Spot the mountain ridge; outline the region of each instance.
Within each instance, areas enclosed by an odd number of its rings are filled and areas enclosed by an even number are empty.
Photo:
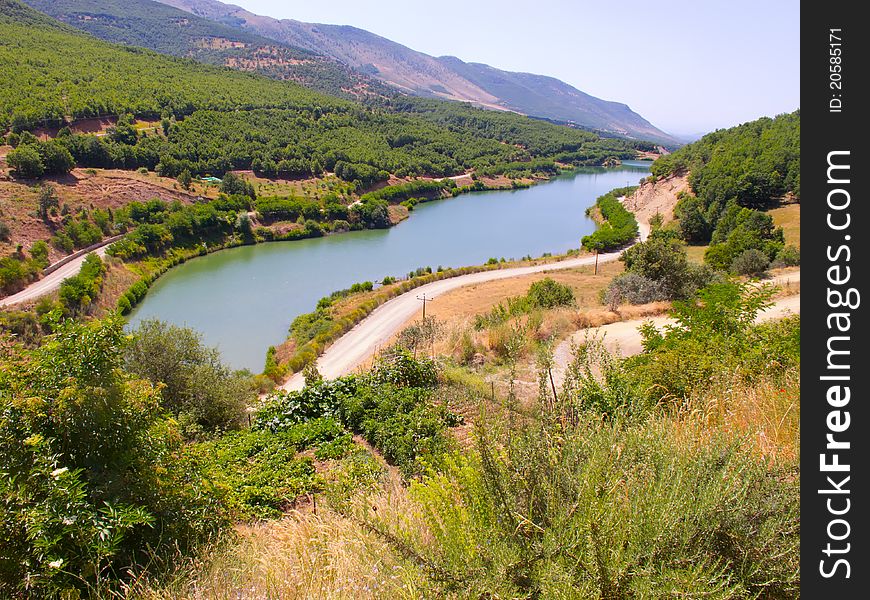
[[[623,103],[599,99],[553,77],[534,74],[505,71],[481,63],[465,62],[455,57],[434,57],[354,26],[307,23],[291,19],[278,19],[253,13],[239,6],[212,0],[156,0],[198,16],[210,19],[333,58],[360,72],[374,77],[402,91],[416,95],[470,102],[487,108],[513,111],[532,116],[630,138],[650,140],[672,146],[682,145],[678,139],[660,130]]]

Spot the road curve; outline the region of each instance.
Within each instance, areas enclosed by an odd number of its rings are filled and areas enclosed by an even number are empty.
[[[64,265],[45,277],[29,285],[29,286],[13,295],[0,299],[0,307],[10,306],[19,303],[35,299],[58,288],[63,280],[72,276],[77,275],[85,259],[89,254],[94,253],[101,257],[105,256],[108,246],[112,242],[108,242],[107,244],[75,259]]]
[[[556,347],[553,354],[553,377],[555,385],[561,386],[564,381],[567,368],[572,359],[572,346],[584,342],[585,336],[603,338],[605,347],[612,352],[618,349],[622,357],[638,354],[642,351],[641,338],[638,328],[645,322],[650,322],[658,328],[676,323],[674,319],[666,316],[617,322],[599,327],[580,330],[567,338]],[[800,294],[780,299],[757,316],[756,322],[781,318],[787,315],[800,313]],[[798,282],[801,274],[796,272]]]
[[[421,308],[417,296],[436,297],[458,288],[473,284],[528,275],[532,274],[592,265],[596,261],[593,255],[540,265],[488,271],[459,276],[434,282],[421,286],[392,299],[376,309],[367,317],[328,348],[317,361],[317,369],[327,379],[333,379],[351,372],[371,356],[393,336]],[[285,390],[300,390],[304,385],[304,379],[301,373],[297,373],[279,388]],[[617,260],[620,252],[599,254],[599,263]],[[641,224],[641,238],[645,240],[649,229]]]

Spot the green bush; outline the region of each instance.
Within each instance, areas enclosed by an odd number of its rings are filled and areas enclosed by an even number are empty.
[[[140,323],[137,329],[132,332],[131,340],[125,352],[126,367],[130,372],[161,386],[161,406],[176,416],[184,416],[194,428],[188,432],[194,436],[198,431],[211,432],[239,428],[244,422],[247,405],[254,398],[252,381],[246,375],[230,370],[221,360],[217,350],[205,347],[199,334],[188,328],[179,327],[155,320],[148,320]]]
[[[600,197],[596,201],[596,206],[605,220],[594,233],[583,237],[581,241],[583,248],[594,251],[607,251],[614,250],[627,244],[635,239],[639,232],[637,222],[633,214],[627,210],[617,198],[622,195],[630,194],[637,187],[627,187],[613,190]]]
[[[800,266],[800,248],[793,245],[786,245],[778,252],[771,266],[777,267]]]
[[[374,528],[399,541],[435,573],[442,593],[458,589],[466,597],[578,598],[656,598],[672,596],[793,598],[799,592],[799,486],[794,476],[777,477],[766,470],[767,466],[724,435],[689,440],[667,420],[602,422],[597,416],[582,414],[565,424],[523,423],[506,435],[496,423],[478,424],[476,451],[454,459],[443,471],[411,484],[411,496],[427,527],[411,527],[370,513],[368,519]]]
[[[201,471],[178,464],[179,437],[173,421],[164,418],[156,388],[123,372],[121,356],[126,337],[120,317],[81,323],[66,321],[53,324],[54,332],[43,339],[40,347],[32,350],[16,347],[0,356],[0,461],[0,591],[4,597],[78,597],[77,593],[98,588],[145,563],[169,565],[178,552],[188,552],[227,525],[226,514],[212,488],[206,485]]]
[[[760,251],[754,248],[746,250],[734,258],[731,264],[730,271],[738,275],[757,275],[762,273],[767,269],[770,264],[768,257]]]
[[[527,293],[527,296],[532,306],[539,308],[549,309],[561,306],[570,306],[574,304],[575,300],[573,290],[567,285],[561,284],[550,278],[546,278],[540,281],[532,283]]]
[[[59,296],[62,303],[68,312],[75,313],[86,310],[99,293],[103,282],[102,278],[105,271],[105,266],[98,255],[92,253],[87,255],[78,274],[64,280],[61,284],[59,290]]]

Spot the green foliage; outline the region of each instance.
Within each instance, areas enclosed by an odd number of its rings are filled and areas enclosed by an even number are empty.
[[[27,283],[35,279],[43,267],[43,260],[35,258],[27,259],[17,253],[16,254],[0,258],[0,291],[7,293],[13,293],[24,287]]]
[[[611,310],[615,310],[624,302],[635,305],[667,300],[670,299],[670,294],[662,280],[655,280],[638,272],[628,271],[615,277],[605,290],[604,301]]]
[[[705,262],[716,269],[731,270],[735,260],[741,255],[750,250],[759,251],[770,263],[784,246],[784,236],[781,228],[774,228],[772,217],[756,210],[739,207],[736,203],[729,203],[720,218],[712,236],[712,242],[705,254]]]
[[[749,378],[766,371],[775,372],[796,363],[799,358],[799,334],[787,333],[777,345],[765,343],[765,326],[754,326],[754,319],[762,309],[768,306],[773,289],[769,286],[758,287],[731,282],[711,284],[699,291],[697,297],[690,300],[675,302],[673,314],[678,323],[659,331],[649,323],[641,328],[644,350],[642,354],[626,359],[626,363],[641,389],[647,390],[648,398],[654,402],[667,400],[678,403],[708,385],[717,374],[738,372]],[[791,320],[788,328],[799,327],[799,320]]]
[[[192,175],[188,169],[185,169],[178,175],[177,180],[178,184],[185,190],[190,190],[192,183]]]
[[[235,196],[233,195],[246,196],[254,200],[256,194],[253,185],[249,182],[231,172],[226,172],[220,186],[220,192],[228,196]]]
[[[322,484],[310,456],[299,456],[298,452],[315,447],[315,455],[321,460],[342,458],[352,446],[351,437],[334,419],[325,417],[295,424],[275,431],[255,430],[232,432],[214,440],[191,445],[185,451],[184,460],[206,472],[215,486],[226,491],[224,502],[234,516],[241,519],[275,518],[291,507],[298,496],[320,488]]]
[[[149,1],[97,0],[29,0],[30,5],[72,26],[83,30],[98,38],[128,46],[137,46],[180,57],[193,58],[200,62],[221,66],[231,60],[271,78],[298,82],[310,88],[334,95],[355,97],[349,90],[364,88],[371,94],[389,93],[387,87],[337,62],[296,47],[289,46],[222,23],[199,17],[172,7]],[[210,40],[225,40],[232,43],[232,47],[221,47],[220,43],[209,44]]]
[[[619,419],[609,423],[585,414],[567,425],[530,423],[501,436],[493,423],[477,426],[477,451],[450,463],[444,472],[412,484],[411,494],[427,525],[422,532],[370,516],[376,527],[397,539],[419,557],[446,592],[453,591],[464,597],[591,598],[667,597],[672,594],[721,598],[753,597],[790,598],[798,591],[799,506],[797,482],[791,477],[779,479],[768,472],[765,465],[724,436],[688,443],[668,422],[652,421],[636,424]]]
[[[778,252],[771,266],[776,267],[781,267],[796,266],[800,265],[800,249],[793,245],[786,245]]]
[[[440,461],[450,445],[444,431],[462,420],[441,404],[436,403],[433,394],[437,376],[432,362],[427,359],[414,359],[407,351],[400,350],[382,358],[368,375],[356,377],[350,376],[327,382],[321,381],[298,392],[284,392],[276,394],[257,412],[254,429],[276,432],[285,431],[320,418],[338,419],[349,430],[360,433],[392,463],[398,465],[406,476],[416,475]],[[324,453],[335,451],[331,448]]]
[[[443,190],[450,190],[456,188],[456,183],[452,180],[426,180],[414,181],[402,184],[388,186],[376,191],[366,193],[360,197],[363,202],[374,200],[383,200],[390,203],[394,203],[412,198],[417,199],[439,197]]]
[[[155,320],[148,320],[140,323],[134,331],[125,353],[125,363],[128,371],[159,386],[161,391],[161,406],[188,426],[185,432],[189,437],[194,437],[200,432],[212,433],[216,431],[239,428],[244,420],[248,403],[254,399],[252,384],[249,378],[231,370],[223,364],[216,349],[205,347],[200,335],[188,328],[179,327]]]
[[[151,560],[165,561],[180,551],[184,553],[225,526],[224,512],[196,469],[180,468],[176,455],[179,438],[173,422],[165,419],[159,405],[157,392],[149,383],[134,379],[120,369],[125,336],[120,318],[99,321],[58,323],[36,350],[4,346],[0,383],[0,539],[0,593],[5,596],[51,597],[60,596],[77,597],[75,590],[105,589],[105,581]]]
[[[633,282],[639,287],[648,287],[648,293],[639,294],[638,299],[664,296],[657,299],[681,299],[691,297],[697,289],[705,286],[714,278],[709,269],[694,265],[688,261],[685,246],[682,242],[671,238],[659,230],[645,242],[637,244],[621,253],[620,259],[625,265],[627,273],[635,274],[656,283],[652,286],[644,286],[642,281]],[[619,288],[628,282],[622,280],[615,280],[611,285],[614,297],[622,293]],[[630,295],[626,293],[625,300]]]
[[[6,157],[6,161],[10,168],[15,172],[16,176],[27,179],[35,179],[41,177],[45,172],[45,167],[41,155],[33,145],[24,145],[17,148],[9,153]]]
[[[722,206],[730,199],[735,199],[741,207],[762,208],[769,205],[772,200],[789,192],[800,198],[800,111],[772,118],[765,117],[736,127],[707,134],[701,139],[655,161],[651,168],[652,176],[657,177],[688,171],[690,185],[706,208],[718,203]]]
[[[547,278],[531,284],[527,293],[527,296],[531,305],[536,308],[549,309],[561,306],[570,306],[574,304],[575,300],[573,290],[567,285],[561,284],[550,278]]]
[[[598,252],[614,250],[634,240],[638,234],[638,224],[633,214],[624,208],[617,198],[632,192],[636,187],[614,189],[596,200],[596,206],[605,220],[594,233],[583,237],[581,241],[583,247],[589,250]]]
[[[68,312],[76,313],[86,310],[99,293],[103,282],[102,276],[105,272],[105,266],[99,256],[92,253],[86,257],[78,274],[64,280],[61,284],[59,290],[59,298]]]
[[[738,275],[758,275],[764,272],[770,264],[768,257],[757,249],[752,248],[744,251],[735,257],[731,264],[730,271]]]

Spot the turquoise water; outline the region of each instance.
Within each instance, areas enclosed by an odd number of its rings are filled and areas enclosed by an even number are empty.
[[[485,263],[490,257],[519,258],[526,255],[539,256],[545,252],[560,253],[580,246],[579,238],[595,230],[595,224],[585,216],[585,209],[599,196],[619,186],[634,185],[648,173],[648,163],[628,162],[616,169],[585,168],[526,189],[472,193],[418,205],[407,220],[388,230],[352,232],[315,239],[261,244],[230,249],[194,259],[169,271],[155,283],[144,300],[130,316],[131,326],[144,319],[155,318],[200,330],[206,343],[217,347],[226,361],[234,367],[262,371],[267,347],[282,342],[294,317],[312,310],[319,298],[360,281],[380,281],[385,275],[402,276],[420,266],[455,267]]]

